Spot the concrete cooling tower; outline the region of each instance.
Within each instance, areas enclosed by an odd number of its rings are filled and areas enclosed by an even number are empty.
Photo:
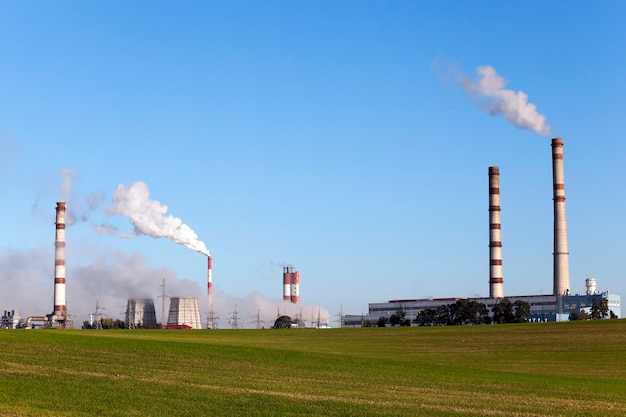
[[[157,328],[157,322],[155,308],[153,299],[129,299],[127,303],[127,307],[125,320],[127,327],[131,329],[136,328]]]
[[[202,329],[198,303],[198,299],[195,297],[170,297],[170,305],[167,324],[167,327],[172,328],[188,326],[192,329]]]

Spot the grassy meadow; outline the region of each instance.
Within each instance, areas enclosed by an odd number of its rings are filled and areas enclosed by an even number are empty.
[[[626,416],[626,320],[608,320],[597,322],[404,328],[242,330],[0,330],[0,416],[410,416]]]

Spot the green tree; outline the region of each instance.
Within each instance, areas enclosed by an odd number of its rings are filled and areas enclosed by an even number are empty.
[[[390,315],[389,321],[392,327],[393,326],[410,326],[410,322],[406,317],[406,312],[403,310],[397,310],[395,314],[391,316]]]
[[[590,314],[592,320],[606,319],[609,315],[608,301],[604,296],[600,302],[598,302],[593,298],[592,303]]]
[[[278,329],[291,328],[292,320],[289,316],[284,315],[277,318],[273,326],[274,329]]]
[[[523,322],[527,322],[528,317],[531,315],[531,305],[527,302],[522,300],[518,300],[513,304],[514,308],[515,322],[521,323]]]
[[[388,321],[387,317],[381,316],[380,316],[377,322],[377,327],[386,327],[386,325]]]
[[[514,311],[513,304],[506,297],[493,307],[493,319],[495,324],[511,323],[515,322],[516,318]]]

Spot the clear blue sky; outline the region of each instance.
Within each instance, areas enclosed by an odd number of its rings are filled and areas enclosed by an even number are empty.
[[[0,186],[3,190],[0,244],[0,310],[19,309],[24,314],[46,314],[52,310],[54,203],[62,199],[85,217],[67,230],[68,308],[81,323],[99,300],[116,319],[136,286],[155,299],[164,276],[172,290],[205,297],[206,261],[202,255],[170,241],[143,236],[127,239],[95,232],[98,226],[114,227],[123,234],[134,230],[128,217],[106,213],[118,185],[144,181],[152,198],[194,230],[213,255],[214,286],[223,324],[236,303],[245,321],[260,308],[282,306],[282,264],[293,264],[301,274],[301,304],[330,314],[367,312],[367,303],[407,298],[488,296],[488,166],[500,166],[501,178],[504,295],[546,294],[552,291],[552,189],[550,137],[563,137],[572,291],[583,292],[585,277],[596,277],[600,290],[624,295],[626,197],[621,193],[626,175],[623,116],[626,85],[626,3],[618,1],[589,2],[531,1],[387,1],[151,2],[5,1],[0,3]],[[466,94],[457,78],[476,79],[479,66],[492,66],[514,92],[523,91],[553,130],[547,137],[519,128],[500,115],[491,116]],[[63,192],[63,170],[72,170],[71,190]],[[102,202],[89,212],[86,200],[95,196]]]

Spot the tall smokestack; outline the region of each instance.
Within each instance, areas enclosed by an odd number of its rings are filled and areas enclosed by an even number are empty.
[[[554,284],[553,295],[559,295],[567,294],[570,289],[570,284],[568,258],[569,256],[567,239],[565,201],[564,180],[563,151],[563,142],[561,138],[553,138],[551,143],[552,149],[553,179],[554,223],[554,251],[553,255],[554,259],[553,276]]]
[[[490,240],[489,244],[490,252],[490,276],[489,280],[490,298],[504,298],[503,285],[502,262],[501,222],[500,213],[501,213],[500,202],[499,173],[499,167],[493,166],[488,168],[489,182],[489,214]]]
[[[65,202],[57,202],[56,213],[55,255],[54,301],[54,309],[52,314],[53,318],[52,321],[58,322],[61,317],[63,318],[67,315],[65,289],[65,283],[66,279],[65,256]]]
[[[212,308],[212,257],[209,255],[207,258],[207,288],[208,294],[209,308]]]
[[[286,301],[291,301],[291,271],[292,267],[288,266],[284,266],[283,269],[283,300]]]

